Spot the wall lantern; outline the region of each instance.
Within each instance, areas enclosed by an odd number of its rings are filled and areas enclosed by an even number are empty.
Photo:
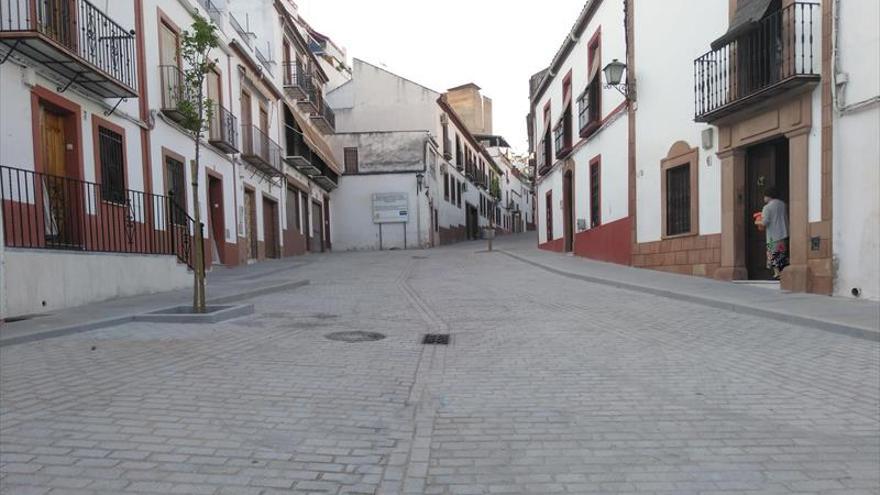
[[[421,191],[421,190],[423,183],[424,178],[424,174],[420,173],[418,173],[417,175],[416,173],[417,187],[417,191]]]
[[[621,62],[617,59],[614,59],[604,67],[603,71],[605,75],[606,83],[605,88],[615,88],[628,99],[633,100],[635,99],[634,88],[623,82],[624,78],[623,76],[627,68],[626,64]]]

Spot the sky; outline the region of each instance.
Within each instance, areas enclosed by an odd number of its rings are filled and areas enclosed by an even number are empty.
[[[421,0],[294,0],[299,7],[301,16],[317,30],[347,50],[348,63],[355,57],[380,66],[438,92],[472,81],[482,88],[482,93],[493,100],[493,132],[504,136],[516,151],[528,151],[525,116],[529,112],[528,80],[531,75],[547,67],[573,25],[586,0],[444,0],[440,2]]]

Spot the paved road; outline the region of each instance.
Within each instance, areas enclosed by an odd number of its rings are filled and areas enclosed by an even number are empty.
[[[255,316],[207,327],[138,323],[0,348],[0,491],[4,493],[190,493],[221,494],[325,493],[336,494],[411,493],[443,494],[586,493],[878,493],[880,485],[880,345],[874,342],[561,277],[499,253],[480,253],[481,243],[426,251],[336,254],[272,277],[310,278],[310,286],[257,299]],[[327,333],[352,331],[382,332],[385,340],[351,343],[326,339]],[[426,332],[452,333],[450,346],[423,346],[419,341]]]

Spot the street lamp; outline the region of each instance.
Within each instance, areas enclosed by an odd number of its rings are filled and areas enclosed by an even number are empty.
[[[634,88],[629,86],[625,82],[621,82],[624,80],[623,75],[627,68],[626,64],[621,62],[617,59],[613,59],[610,63],[606,65],[603,69],[606,81],[605,88],[613,88],[617,90],[628,99],[633,100],[635,99]]]

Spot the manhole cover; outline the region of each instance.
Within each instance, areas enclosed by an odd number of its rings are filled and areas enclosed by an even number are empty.
[[[376,341],[384,339],[386,336],[380,333],[360,331],[344,331],[342,332],[336,332],[325,335],[326,338],[331,340],[347,342],[353,343],[358,342]]]
[[[422,343],[428,345],[449,345],[450,336],[449,334],[425,334]]]

